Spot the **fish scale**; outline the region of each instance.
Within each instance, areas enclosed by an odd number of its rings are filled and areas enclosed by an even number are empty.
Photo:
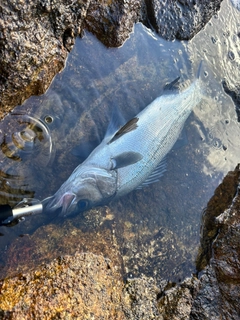
[[[186,120],[190,114],[194,106],[198,104],[201,100],[202,96],[201,90],[199,90],[198,79],[187,89],[181,93],[164,95],[153,101],[150,105],[137,115],[139,119],[138,126],[135,130],[128,133],[121,139],[115,141],[109,145],[109,151],[103,147],[101,152],[95,152],[93,158],[89,158],[89,163],[95,164],[100,162],[100,158],[104,161],[121,152],[134,151],[143,154],[143,159],[134,164],[118,169],[118,180],[117,197],[124,195],[134,189],[146,180],[149,175],[158,165],[161,161],[172,148],[179,136],[183,126]]]

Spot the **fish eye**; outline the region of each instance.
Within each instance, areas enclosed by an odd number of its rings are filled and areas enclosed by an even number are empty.
[[[88,200],[82,199],[84,200],[80,200],[77,205],[79,210],[81,210],[82,211],[87,209],[89,205],[89,204]]]

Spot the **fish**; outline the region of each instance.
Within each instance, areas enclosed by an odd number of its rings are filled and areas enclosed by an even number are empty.
[[[179,89],[180,76],[174,80],[160,96],[153,101],[139,113],[135,117],[124,123],[123,117],[114,115],[108,126],[105,136],[101,142],[89,155],[84,162],[77,166],[70,176],[61,186],[55,194],[48,199],[46,209],[50,211],[61,209],[60,216],[67,216],[73,213],[85,211],[97,206],[101,206],[121,197],[136,189],[140,189],[147,185],[158,181],[166,170],[166,156],[177,140],[187,119],[195,106],[201,102],[204,94],[203,84],[200,76],[202,61],[199,66],[197,75],[192,83],[185,88]]]

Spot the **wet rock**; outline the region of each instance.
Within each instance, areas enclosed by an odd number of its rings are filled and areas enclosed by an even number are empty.
[[[130,302],[129,308],[125,310],[126,315],[126,319],[132,320],[139,319],[144,320],[157,319],[161,319],[159,311],[157,307],[157,297],[160,291],[158,286],[156,280],[151,277],[147,277],[144,275],[142,275],[138,278],[132,279],[128,278],[124,288],[125,297],[129,297],[128,298]]]
[[[123,296],[122,292],[123,284],[119,271],[110,261],[101,256],[95,255],[91,253],[77,253],[72,257],[68,256],[60,257],[49,264],[45,265],[30,273],[21,275],[1,282],[1,294],[0,299],[1,319],[7,319],[11,316],[12,319],[105,319],[125,319],[122,300]]]
[[[141,0],[121,1],[110,1],[104,0],[100,1],[96,0],[92,0],[90,4],[87,16],[85,20],[85,24],[86,28],[97,36],[99,40],[107,46],[112,47],[117,47],[123,44],[123,43],[128,37],[131,32],[132,32],[134,23],[138,21],[140,13],[141,5]]]
[[[160,35],[169,40],[179,39],[180,40],[187,40],[191,39],[194,35],[200,31],[215,13],[220,9],[220,5],[223,0],[218,0],[210,1],[206,0],[202,1],[198,0],[194,1],[188,0],[171,1],[171,0],[164,1],[154,0],[146,0],[147,5],[148,17],[151,24],[156,30]]]
[[[25,229],[25,233],[20,234],[20,225],[15,226],[14,230],[5,228],[4,232],[15,232],[15,240],[10,244],[6,243],[7,249],[0,250],[0,256],[2,257],[7,254],[7,260],[4,266],[2,265],[0,269],[0,278],[13,276],[19,273],[25,273],[36,268],[42,263],[49,263],[55,258],[68,254],[73,255],[77,252],[90,252],[97,255],[103,254],[106,258],[111,259],[112,263],[119,266],[122,271],[122,258],[120,254],[119,246],[115,238],[113,225],[108,227],[104,224],[110,223],[113,218],[110,211],[102,207],[102,211],[91,210],[89,215],[92,215],[91,221],[82,217],[78,217],[65,221],[63,224],[58,220],[48,223],[35,231],[26,225]],[[45,223],[39,215],[40,224]],[[2,241],[7,240],[3,236]],[[46,224],[46,216],[45,221]]]
[[[14,106],[21,103],[31,95],[37,95],[45,92],[55,74],[63,68],[68,51],[71,49],[75,38],[81,30],[81,21],[85,17],[89,1],[54,1],[42,0],[31,2],[8,0],[3,0],[0,5],[0,108],[6,113]]]
[[[212,244],[217,235],[219,231],[219,226],[216,222],[216,218],[222,214],[226,210],[230,207],[236,192],[240,177],[239,167],[237,167],[235,171],[232,171],[228,173],[221,184],[216,189],[213,197],[209,201],[204,213],[203,218],[202,228],[201,243],[199,250],[197,261],[197,269],[199,272],[205,268],[209,263],[212,256]]]
[[[160,35],[168,39],[190,39],[206,24],[211,17],[220,7],[220,0],[199,2],[185,1],[174,2],[170,1],[165,2],[154,0],[148,1],[138,0],[122,1],[118,0],[108,1],[83,0],[77,1],[70,0],[66,1],[58,1],[40,0],[32,2],[9,0],[3,0],[0,5],[0,119],[15,106],[22,103],[25,99],[32,95],[38,95],[45,92],[55,74],[63,68],[68,52],[72,49],[76,36],[82,33],[84,28],[92,32],[107,46],[121,46],[132,31],[134,23],[141,21],[148,26],[155,28]]]
[[[239,319],[240,309],[240,298],[239,294],[240,290],[240,273],[239,271],[240,251],[239,247],[240,235],[239,225],[240,221],[240,199],[238,194],[235,198],[230,209],[225,210],[217,219],[220,230],[216,239],[213,243],[213,253],[210,264],[203,273],[200,279],[199,291],[192,308],[192,319]]]
[[[232,87],[228,84],[226,80],[225,79],[222,83],[225,91],[232,99],[235,105],[235,108],[237,116],[238,122],[240,122],[240,88],[238,87]]]
[[[159,293],[158,298],[158,309],[161,315],[160,319],[179,320],[189,319],[189,316],[191,311],[191,307],[198,288],[198,284],[199,280],[195,277],[191,277],[193,278],[188,278],[184,280],[181,284],[177,285],[173,283],[168,283],[164,289]]]

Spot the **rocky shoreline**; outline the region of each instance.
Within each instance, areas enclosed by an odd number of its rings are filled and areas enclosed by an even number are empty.
[[[203,218],[201,243],[196,263],[198,273],[176,283],[160,280],[142,273],[139,277],[126,277],[120,246],[112,232],[108,228],[102,232],[94,231],[94,236],[77,228],[66,228],[70,234],[65,233],[65,244],[68,254],[64,251],[62,256],[54,259],[49,252],[42,252],[49,241],[46,235],[50,232],[55,241],[62,243],[56,226],[47,225],[37,230],[35,235],[24,236],[24,253],[18,250],[18,240],[14,243],[7,266],[13,275],[0,281],[0,319],[7,319],[152,319],[200,319],[239,319],[240,309],[239,267],[240,255],[239,245],[240,201],[239,187],[240,177],[239,164],[234,171],[228,173],[209,202]],[[66,59],[74,44],[75,38],[86,30],[90,31],[107,46],[119,47],[129,36],[135,23],[139,21],[158,32],[161,36],[169,40],[179,39],[189,40],[199,31],[220,8],[221,1],[164,1],[151,0],[100,1],[88,0],[70,1],[40,0],[32,2],[3,0],[0,6],[0,120],[7,113],[30,96],[44,93],[55,75],[64,67]],[[34,263],[36,247],[45,258],[43,264],[35,268]],[[224,91],[231,94],[236,105],[237,115],[239,110],[239,100],[224,82]],[[78,250],[71,251],[71,244],[77,238],[79,242]],[[103,208],[106,220],[111,220],[111,212]],[[24,263],[27,258],[33,263],[24,267]],[[20,269],[16,270],[16,260]]]
[[[54,77],[64,66],[68,53],[72,48],[77,36],[83,34],[84,30],[90,31],[107,46],[114,47],[122,45],[132,31],[134,24],[139,21],[154,29],[163,37],[170,40],[176,39],[183,40],[191,39],[209,20],[220,8],[221,0],[203,1],[181,1],[173,2],[169,0],[164,2],[153,0],[149,1],[137,0],[120,0],[106,1],[84,0],[74,1],[36,0],[32,2],[9,0],[3,0],[0,5],[0,119],[15,106],[22,104],[24,100],[33,95],[38,95],[44,93]]]
[[[120,249],[110,234],[106,234],[100,239],[106,239],[104,244],[100,242],[97,235],[92,243],[88,241],[89,237],[85,233],[85,241],[89,243],[89,247],[85,246],[85,252],[77,252],[72,255],[65,255],[56,259],[49,263],[45,263],[33,271],[27,272],[2,280],[0,284],[0,313],[1,319],[97,319],[120,319],[133,320],[140,319],[144,320],[155,319],[173,320],[186,319],[235,319],[239,319],[240,307],[239,268],[240,252],[239,248],[240,234],[239,226],[240,220],[240,196],[239,191],[240,171],[239,164],[233,172],[229,172],[209,202],[203,222],[202,231],[203,229],[198,261],[205,261],[199,264],[199,273],[178,283],[172,283],[165,280],[159,281],[143,274],[137,278],[128,278],[124,281]],[[226,199],[224,207],[222,200],[223,190],[228,191],[225,195]],[[108,256],[111,260],[103,257]]]

